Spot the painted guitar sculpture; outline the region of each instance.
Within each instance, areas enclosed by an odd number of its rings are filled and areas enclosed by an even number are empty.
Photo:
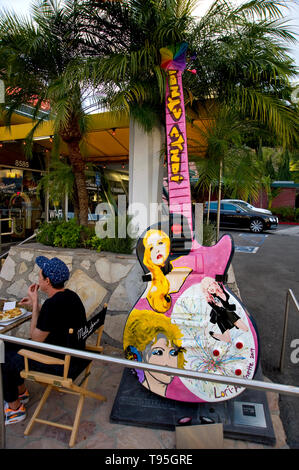
[[[238,299],[224,284],[234,250],[231,235],[223,235],[216,245],[209,247],[201,246],[193,236],[193,225],[188,163],[185,115],[182,82],[182,72],[185,67],[185,56],[187,45],[183,43],[174,51],[165,48],[161,50],[162,61],[161,66],[167,73],[166,96],[166,119],[169,201],[169,222],[148,228],[137,243],[137,256],[145,274],[143,278],[146,283],[145,291],[132,310],[125,325],[123,341],[126,358],[136,361],[229,376],[252,379],[256,370],[258,358],[258,346],[257,333],[252,320],[244,307]],[[152,392],[171,399],[187,402],[217,402],[234,398],[242,392],[245,388],[211,382],[175,377],[165,374],[145,371],[135,368],[140,383]]]

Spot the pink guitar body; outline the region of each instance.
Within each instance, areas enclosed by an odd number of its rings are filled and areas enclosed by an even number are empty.
[[[168,78],[166,92],[166,123],[168,160],[169,211],[171,215],[169,223],[159,224],[146,230],[138,242],[136,250],[139,261],[145,273],[144,279],[146,283],[145,291],[134,307],[128,318],[124,332],[124,350],[127,358],[154,364],[228,376],[252,379],[256,370],[258,359],[258,344],[257,333],[253,321],[240,301],[225,285],[228,270],[234,252],[233,241],[230,235],[224,235],[215,245],[208,247],[200,245],[194,237],[188,163],[185,115],[180,66],[178,70],[173,70],[174,61],[166,68]],[[136,374],[140,383],[149,390],[167,398],[185,402],[217,402],[231,399],[243,392],[244,388],[207,381],[188,379],[161,374],[144,372],[136,367]]]

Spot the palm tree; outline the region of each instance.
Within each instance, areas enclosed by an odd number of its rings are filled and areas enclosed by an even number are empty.
[[[192,91],[192,106],[196,111],[196,105],[213,102],[220,106],[225,105],[234,109],[244,118],[254,120],[271,133],[277,137],[284,146],[294,144],[298,131],[298,115],[291,103],[292,86],[290,79],[296,75],[296,69],[292,59],[287,54],[288,43],[295,42],[295,37],[289,30],[283,20],[284,10],[281,2],[274,0],[249,0],[237,5],[224,0],[216,0],[202,19],[196,24],[191,37],[190,48],[196,51],[196,56],[193,61],[193,65],[197,70],[197,76],[185,76]]]
[[[100,59],[91,57],[86,63],[86,70],[88,74],[93,70],[94,84],[104,84],[104,104],[116,112],[124,112],[138,120],[147,132],[156,124],[164,123],[164,95],[165,77],[160,68],[160,48],[185,41],[189,44],[189,65],[197,70],[197,76],[185,73],[183,78],[184,82],[187,117],[198,114],[200,106],[208,104],[212,101],[233,107],[245,116],[264,124],[281,139],[284,145],[291,144],[297,133],[297,116],[292,107],[287,104],[293,90],[289,79],[296,74],[296,70],[287,52],[287,44],[296,40],[282,20],[284,11],[280,0],[249,0],[238,6],[226,0],[216,0],[200,21],[191,16],[198,2],[194,0],[125,0],[121,2],[112,2],[109,8],[114,9],[119,23],[126,25],[130,34],[120,47],[116,46],[113,52]],[[85,30],[90,37],[100,24],[101,17],[95,13],[97,3],[93,0],[81,1],[81,7],[86,19]]]
[[[85,161],[81,147],[82,141],[88,129],[88,117],[86,109],[86,97],[90,92],[90,82],[80,80],[80,74],[70,73],[75,62],[77,69],[94,50],[90,51],[90,39],[80,31],[82,20],[78,15],[78,2],[74,0],[66,0],[63,4],[55,0],[34,1],[32,8],[32,14],[30,19],[19,17],[13,13],[2,13],[0,17],[0,79],[4,80],[8,92],[2,109],[8,126],[13,114],[22,104],[29,104],[33,109],[34,124],[26,140],[30,146],[35,130],[42,125],[44,118],[39,112],[42,101],[50,104],[50,112],[48,118],[53,120],[55,138],[67,147],[67,161],[72,170],[75,183],[75,193],[78,197],[79,211],[78,224],[87,225],[88,221],[88,197],[85,178]],[[111,52],[111,45],[107,39],[107,25],[103,24],[101,30],[105,37],[97,37],[97,56]],[[116,35],[117,31],[116,25],[112,23]],[[58,145],[55,150],[60,150]]]
[[[79,218],[79,208],[76,199],[75,182],[74,175],[70,166],[63,161],[54,157],[53,157],[50,163],[49,171],[44,174],[38,184],[37,189],[38,192],[43,191],[48,193],[49,197],[52,202],[58,201],[65,200],[66,194],[74,203],[74,207],[75,217],[77,221]]]
[[[156,125],[165,124],[164,109],[165,83],[165,74],[160,67],[160,48],[182,42],[189,36],[193,22],[192,12],[197,4],[197,0],[125,0],[121,2],[113,2],[110,6],[111,11],[115,9],[119,23],[127,25],[129,36],[126,42],[115,48],[112,54],[100,59],[92,57],[86,62],[86,71],[88,75],[93,69],[94,85],[102,87],[104,97],[102,103],[116,113],[125,113],[139,122],[146,131],[150,131]],[[87,0],[82,2],[81,8],[88,20],[85,27],[86,34],[92,35],[100,21],[98,16],[95,12],[95,7],[98,3],[92,0]]]

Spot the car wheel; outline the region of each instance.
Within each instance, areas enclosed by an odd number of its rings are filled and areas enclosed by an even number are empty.
[[[256,233],[260,233],[263,231],[264,227],[263,221],[262,220],[258,218],[255,218],[251,220],[249,227],[251,232]]]

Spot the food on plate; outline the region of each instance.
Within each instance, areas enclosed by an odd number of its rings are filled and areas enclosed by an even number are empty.
[[[21,309],[17,307],[15,308],[9,310],[1,311],[0,312],[0,321],[5,321],[13,319],[19,316],[23,313]]]

